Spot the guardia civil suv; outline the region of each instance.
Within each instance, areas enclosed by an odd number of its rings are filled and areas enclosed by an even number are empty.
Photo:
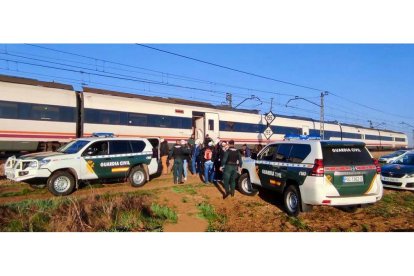
[[[7,178],[14,181],[26,181],[36,179],[44,179],[50,192],[55,195],[67,195],[73,192],[79,185],[79,181],[87,181],[97,179],[124,179],[128,178],[132,186],[137,187],[143,186],[149,179],[149,176],[158,172],[158,167],[157,156],[153,156],[153,147],[148,139],[99,138],[94,137],[92,138],[81,138],[71,142],[54,152],[43,152],[24,155],[18,158],[14,157],[10,157],[6,162],[5,173]]]
[[[383,190],[379,174],[381,170],[377,160],[373,159],[363,142],[343,141],[297,140],[270,143],[258,153],[256,160],[248,158],[244,160],[241,175],[238,182],[239,191],[246,195],[255,195],[258,191],[256,186],[276,191],[283,194],[283,204],[288,214],[294,216],[298,215],[300,211],[309,211],[313,205],[345,206],[349,210],[354,210],[362,205],[375,203],[382,198]]]

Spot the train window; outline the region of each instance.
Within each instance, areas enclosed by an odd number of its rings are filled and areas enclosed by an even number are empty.
[[[362,139],[362,138],[361,134],[357,133],[351,133],[343,132],[342,135],[343,138],[346,139]]]
[[[119,154],[123,154],[132,153],[130,142],[131,141],[125,140],[111,140],[113,141],[109,141],[109,153],[110,155]]]
[[[141,114],[139,114],[129,113],[129,116],[128,121],[129,125],[138,126],[147,126],[147,115]]]
[[[182,124],[182,128],[185,129],[191,129],[192,127],[192,119],[190,118],[181,118]]]
[[[393,137],[385,136],[381,136],[381,140],[386,141],[393,141]]]
[[[374,135],[365,135],[365,139],[368,140],[380,140],[380,136]]]
[[[300,135],[302,134],[302,130],[301,128],[297,128],[281,126],[271,126],[272,131],[277,134],[292,135]]]
[[[141,141],[133,141],[135,140],[131,141],[130,140],[131,144],[133,153],[137,153],[142,152],[145,148],[146,145],[145,142]]]
[[[310,145],[304,144],[294,144],[291,151],[289,158],[289,162],[296,163],[300,163],[308,156],[311,151],[311,149]]]
[[[160,118],[160,127],[166,128],[171,127],[172,123],[171,125],[171,117],[167,116],[159,116]]]
[[[18,104],[9,102],[0,101],[0,118],[7,118],[14,119],[18,118]]]
[[[120,124],[120,114],[119,112],[109,111],[105,111],[101,110],[100,113],[100,122],[104,124],[111,124],[115,125]]]
[[[54,106],[38,105],[32,105],[31,112],[31,119],[34,120],[42,120],[59,121],[60,119],[60,112],[59,107]]]
[[[89,109],[85,109],[85,119],[84,117],[85,123],[96,123],[96,124],[100,123],[99,118],[100,112],[99,110]]]
[[[76,122],[75,112],[75,108],[69,107],[60,107],[60,120],[64,122]]]
[[[405,142],[406,141],[405,138],[395,137],[395,141],[398,142]]]
[[[208,122],[208,128],[210,131],[214,131],[214,120],[213,119],[209,119]]]
[[[282,144],[280,145],[279,146],[276,154],[274,157],[274,161],[280,162],[284,162],[288,161],[288,158],[290,154],[292,147],[292,145],[290,144]]]

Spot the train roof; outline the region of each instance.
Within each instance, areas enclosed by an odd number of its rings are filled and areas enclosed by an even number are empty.
[[[29,78],[17,77],[5,75],[0,75],[0,81],[2,82],[6,82],[20,84],[30,85],[46,87],[51,88],[55,88],[69,90],[74,91],[73,86],[65,84],[54,82],[47,82]]]
[[[83,87],[83,92],[99,94],[106,95],[122,97],[131,98],[136,98],[144,100],[161,102],[175,104],[179,104],[184,105],[201,107],[208,108],[238,112],[241,112],[253,114],[259,114],[260,110],[238,109],[233,108],[226,106],[219,106],[213,105],[209,103],[189,100],[177,98],[173,98],[169,97],[167,98],[155,96],[148,96],[130,93],[121,92],[108,90],[99,89],[90,87]]]

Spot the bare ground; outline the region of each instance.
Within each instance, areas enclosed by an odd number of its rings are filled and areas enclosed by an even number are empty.
[[[244,196],[237,192],[234,198],[222,199],[222,187],[202,184],[198,176],[190,176],[188,181],[181,185],[174,185],[170,176],[164,176],[153,180],[137,190],[126,183],[85,186],[71,195],[79,199],[97,195],[114,194],[120,194],[137,191],[150,191],[156,195],[156,203],[170,207],[177,213],[178,219],[176,223],[166,223],[163,230],[174,232],[219,231],[241,232],[318,231],[373,231],[377,232],[392,231],[414,231],[414,193],[405,191],[385,190],[383,200],[376,204],[359,210],[355,213],[349,213],[333,207],[323,206],[314,207],[312,212],[300,214],[298,218],[290,218],[284,213],[279,195],[266,191],[261,191],[257,196],[251,197]],[[0,206],[23,201],[29,199],[49,199],[54,197],[45,189],[34,189],[24,183],[13,183],[6,180],[0,180]]]

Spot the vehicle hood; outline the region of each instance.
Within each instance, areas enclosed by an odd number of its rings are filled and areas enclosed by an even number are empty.
[[[21,159],[25,160],[30,159],[41,160],[48,157],[57,157],[64,156],[66,155],[58,152],[40,152],[38,153],[34,153],[20,156],[19,159]]]
[[[382,172],[386,172],[401,173],[407,174],[408,173],[414,173],[414,165],[410,165],[394,164],[388,164],[390,165],[386,165],[381,168]]]

